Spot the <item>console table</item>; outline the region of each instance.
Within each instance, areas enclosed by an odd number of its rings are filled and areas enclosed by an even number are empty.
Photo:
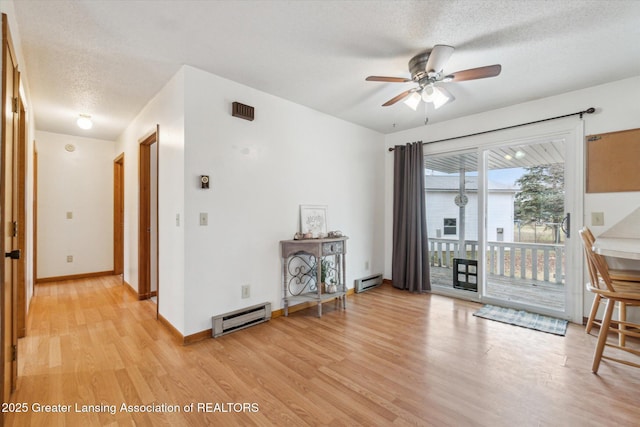
[[[346,286],[345,265],[346,243],[347,237],[334,238],[291,240],[280,241],[281,250],[284,314],[288,317],[288,306],[304,302],[317,302],[318,317],[322,317],[322,303],[331,299],[335,299],[341,303],[343,309],[346,309]],[[336,292],[328,294],[321,284],[322,267],[324,263],[326,280],[336,284]]]

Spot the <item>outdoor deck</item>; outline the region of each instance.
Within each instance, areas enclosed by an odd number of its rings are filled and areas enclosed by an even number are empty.
[[[564,310],[564,284],[546,281],[528,279],[488,274],[487,294],[493,297],[516,302],[542,306],[554,309]],[[445,267],[431,266],[431,275],[432,285],[436,285],[453,288],[453,268]]]

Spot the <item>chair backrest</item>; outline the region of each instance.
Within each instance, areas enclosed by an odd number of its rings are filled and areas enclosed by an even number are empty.
[[[612,292],[615,292],[611,277],[610,277],[607,263],[604,257],[598,254],[593,251],[593,244],[595,243],[595,239],[592,233],[587,227],[583,227],[579,232],[580,236],[582,237],[585,254],[590,276],[591,287]]]

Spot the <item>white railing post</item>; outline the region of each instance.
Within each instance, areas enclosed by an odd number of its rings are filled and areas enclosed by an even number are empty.
[[[552,281],[556,283],[562,283],[564,277],[563,266],[563,245],[510,242],[487,242],[488,258],[488,274],[506,276],[506,254],[508,253],[510,258],[508,263],[509,277],[518,278],[516,272],[518,265],[515,258],[519,255],[519,278],[537,280]],[[451,257],[460,253],[459,242],[451,239],[437,238],[429,238],[431,265],[440,267],[453,268]],[[464,253],[470,252],[471,259],[476,259],[480,253],[477,241],[465,241]],[[542,271],[538,271],[538,251],[542,251],[542,258],[543,262]],[[531,268],[527,268],[527,261],[531,261]],[[553,270],[555,277],[550,277]],[[555,265],[551,266],[552,261]]]

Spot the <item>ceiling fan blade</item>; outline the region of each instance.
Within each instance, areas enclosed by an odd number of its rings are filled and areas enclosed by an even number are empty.
[[[406,82],[410,82],[413,80],[408,78],[392,77],[374,76],[370,76],[365,79],[367,81],[388,82],[397,82],[401,83]]]
[[[424,70],[428,73],[436,73],[441,72],[454,51],[453,47],[446,45],[435,45],[430,53]]]
[[[381,105],[384,106],[390,106],[402,100],[418,89],[413,88],[402,93],[391,99],[383,104]]]
[[[495,65],[480,67],[456,72],[446,76],[444,79],[447,80],[456,82],[470,80],[486,78],[498,76],[501,71],[501,64],[495,64]]]

